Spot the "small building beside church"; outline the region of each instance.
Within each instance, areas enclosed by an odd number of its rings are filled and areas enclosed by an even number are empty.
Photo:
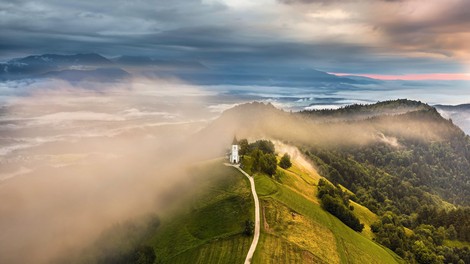
[[[234,137],[231,148],[230,156],[229,157],[230,163],[234,164],[238,164],[240,162],[239,151],[239,147],[238,142],[236,138],[237,137]]]

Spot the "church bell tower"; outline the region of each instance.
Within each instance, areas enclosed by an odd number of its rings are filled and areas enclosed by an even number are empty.
[[[238,142],[236,138],[237,137],[234,137],[231,148],[230,161],[230,163],[234,164],[238,164],[240,162],[240,158],[238,153],[239,151],[239,147]]]

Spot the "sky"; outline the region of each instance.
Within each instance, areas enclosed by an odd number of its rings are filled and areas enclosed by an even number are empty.
[[[470,0],[431,0],[425,1],[403,0],[268,0],[152,0],[128,1],[122,0],[76,1],[45,0],[41,1],[7,0],[0,2],[0,61],[33,54],[53,53],[68,54],[95,52],[110,57],[122,55],[139,55],[166,59],[199,61],[210,67],[233,65],[237,66],[290,65],[313,68],[332,73],[361,75],[384,79],[468,80],[470,71]]]

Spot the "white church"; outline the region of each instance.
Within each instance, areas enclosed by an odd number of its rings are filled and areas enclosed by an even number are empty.
[[[239,151],[239,147],[238,142],[236,138],[237,137],[234,137],[231,148],[230,156],[229,157],[230,163],[234,164],[238,164],[240,162]]]

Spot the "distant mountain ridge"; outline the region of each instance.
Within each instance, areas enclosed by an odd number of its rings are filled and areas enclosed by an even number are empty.
[[[452,119],[453,122],[461,127],[464,132],[468,135],[470,135],[470,104],[462,104],[460,105],[434,105],[434,106],[439,112],[443,117],[447,118]]]
[[[71,76],[71,73],[75,73],[82,76],[91,73],[96,77],[96,72],[91,71],[101,68],[106,68],[113,67],[113,62],[98,54],[94,53],[89,53],[87,54],[61,55],[55,54],[34,55],[21,58],[12,59],[5,63],[0,64],[0,80],[12,80],[32,78],[50,78],[61,77],[62,80],[64,76]],[[67,71],[60,74],[58,73],[62,71]],[[100,73],[106,73],[104,70]]]
[[[65,55],[53,54],[33,55],[22,58],[18,58],[14,59],[8,61],[9,64],[24,64],[29,65],[38,64],[42,65],[46,64],[67,65],[83,64],[84,65],[109,65],[113,63],[106,58],[96,53],[85,53],[83,54]]]
[[[439,105],[434,105],[434,107],[441,109],[451,110],[455,109],[462,110],[470,110],[470,104],[451,105],[443,105],[437,104]]]
[[[194,84],[205,85],[217,85],[221,84],[236,85],[283,86],[288,87],[309,87],[313,85],[326,88],[332,86],[341,85],[342,89],[354,89],[354,84],[367,84],[376,83],[376,80],[342,77],[307,67],[297,67],[290,65],[240,65],[236,64],[227,66],[211,65],[195,60],[176,60],[147,56],[129,56],[125,55],[112,58],[108,58],[96,53],[65,55],[53,54],[33,55],[21,58],[12,59],[4,63],[0,63],[0,80],[14,80],[32,78],[38,78],[62,76],[70,76],[72,72],[82,76],[87,74],[94,70],[101,68],[118,68],[129,73],[134,74],[153,77],[175,77]],[[57,72],[65,70],[69,71],[62,74],[48,73],[53,71]],[[106,76],[102,79],[110,80],[110,76]],[[73,81],[81,77],[72,77]],[[90,77],[96,78],[96,75]]]
[[[88,81],[103,82],[108,82],[119,81],[131,77],[131,74],[119,68],[100,68],[92,70],[71,70],[51,71],[44,74],[42,76],[47,78],[51,78],[60,79],[72,82]]]

